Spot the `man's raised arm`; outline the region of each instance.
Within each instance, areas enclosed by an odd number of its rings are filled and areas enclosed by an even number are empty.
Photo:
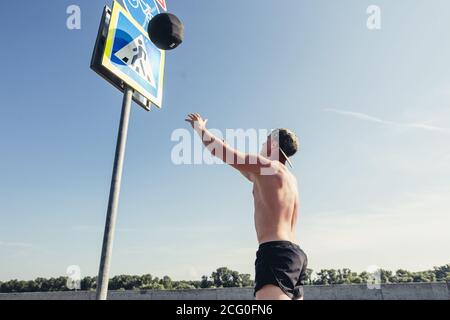
[[[272,165],[270,160],[260,155],[252,155],[243,153],[230,147],[222,140],[213,135],[206,127],[208,120],[204,120],[199,114],[189,114],[185,121],[189,122],[200,137],[203,143],[211,153],[211,154],[240,171],[250,180],[247,174],[250,173],[257,174],[261,174],[261,170],[264,168],[268,168]]]

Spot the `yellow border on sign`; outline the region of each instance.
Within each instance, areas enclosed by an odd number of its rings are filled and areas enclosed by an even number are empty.
[[[161,57],[159,81],[157,97],[155,97],[146,90],[142,86],[111,63],[112,50],[115,37],[115,31],[117,27],[119,15],[121,13],[125,15],[135,27],[143,33],[146,38],[150,40],[147,33],[141,25],[137,22],[135,20],[128,11],[121,6],[117,1],[114,1],[106,43],[102,61],[102,65],[130,86],[141,94],[159,108],[163,107],[162,106],[163,89],[164,79],[165,51],[157,49],[161,51]]]

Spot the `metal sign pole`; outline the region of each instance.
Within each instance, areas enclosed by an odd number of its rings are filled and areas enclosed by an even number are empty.
[[[133,93],[133,89],[126,85],[125,86],[124,95],[117,143],[109,199],[106,221],[104,233],[103,244],[97,284],[96,299],[99,300],[106,300],[107,298],[111,258],[115,228],[119,198],[125,151],[131,107]]]

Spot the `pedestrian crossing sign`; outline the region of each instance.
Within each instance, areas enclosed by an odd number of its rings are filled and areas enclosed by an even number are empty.
[[[151,41],[146,30],[116,1],[114,1],[105,48],[102,60],[102,65],[128,85],[141,94],[155,105],[160,108],[162,107],[163,84],[164,74],[165,52],[156,47]]]

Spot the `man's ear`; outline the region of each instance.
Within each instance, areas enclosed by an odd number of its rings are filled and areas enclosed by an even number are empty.
[[[267,157],[270,157],[272,149],[272,145],[270,144],[266,144],[266,145],[265,149],[266,148],[265,152]]]
[[[278,148],[278,147],[276,143],[277,142],[271,141],[270,148],[270,156],[272,156],[274,152],[277,152]]]

